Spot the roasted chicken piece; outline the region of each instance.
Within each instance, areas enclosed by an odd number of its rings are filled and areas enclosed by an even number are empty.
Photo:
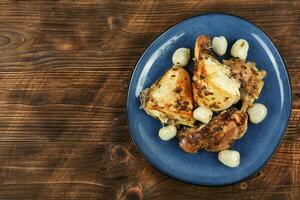
[[[203,106],[208,108],[214,111],[220,111],[224,110],[228,108],[235,103],[240,99],[240,94],[239,90],[240,84],[235,79],[231,77],[231,72],[229,67],[217,61],[212,54],[211,50],[211,39],[207,36],[202,35],[197,38],[195,45],[195,66],[193,72],[194,73],[192,86],[193,88],[193,95],[194,99],[198,106]]]
[[[215,117],[207,124],[197,127],[188,128],[179,133],[180,142],[179,145],[183,150],[189,153],[195,153],[202,149],[215,152],[221,151],[226,149],[230,147],[233,142],[238,139],[246,132],[247,128],[248,115],[244,112],[233,108],[223,112]]]
[[[246,62],[236,58],[234,59],[228,60],[224,60],[223,63],[229,66],[232,73],[232,75],[240,84],[241,85],[240,90],[242,102],[242,110],[246,110],[249,106],[251,107],[255,99],[257,99],[259,96],[263,87],[264,83],[263,79],[266,75],[266,71],[262,70],[258,70],[254,62]]]
[[[193,117],[193,102],[192,95],[191,82],[190,77],[188,73],[183,67],[173,66],[158,80],[149,88],[144,89],[140,94],[141,108],[143,108],[147,114],[159,119],[162,123],[175,125],[180,124],[191,126],[194,124],[195,120]]]

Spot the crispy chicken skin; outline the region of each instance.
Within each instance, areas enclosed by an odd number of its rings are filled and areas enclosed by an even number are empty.
[[[198,106],[203,106],[208,108],[214,111],[220,111],[224,110],[228,108],[235,103],[240,99],[239,84],[235,79],[231,77],[231,72],[228,66],[221,63],[215,59],[211,51],[211,41],[209,37],[204,35],[202,35],[197,38],[195,45],[195,64],[193,72],[194,73],[192,86],[193,88],[193,96],[194,100]]]
[[[262,70],[258,70],[254,62],[246,62],[236,58],[235,59],[227,60],[223,60],[223,63],[227,65],[231,68],[232,76],[239,82],[241,86],[240,88],[241,98],[243,102],[242,105],[242,110],[246,110],[249,106],[251,107],[254,101],[254,100],[258,98],[264,85],[264,83],[263,79],[266,75],[266,71]]]
[[[149,88],[144,89],[140,95],[141,106],[147,114],[159,119],[162,123],[169,124],[175,124],[173,125],[181,124],[189,126],[193,125],[195,121],[193,117],[193,102],[192,95],[191,82],[190,77],[188,73],[183,67],[173,66],[158,80]]]
[[[177,134],[180,140],[179,145],[185,152],[192,153],[196,153],[201,150],[216,152],[228,149],[234,141],[241,138],[247,130],[248,116],[246,112],[247,108],[252,106],[255,99],[259,97],[264,84],[263,78],[266,76],[266,71],[257,69],[255,63],[233,58],[229,60],[224,60],[221,64],[215,57],[211,50],[212,46],[210,37],[201,34],[197,39],[195,45],[195,65],[193,71],[192,83],[189,74],[183,67],[175,66],[166,71],[164,75],[159,79],[149,88],[144,89],[140,95],[141,107],[149,115],[160,120],[163,124],[182,125],[186,126],[177,126],[177,128],[183,127]],[[194,106],[203,106],[215,112],[221,112],[216,116],[207,124],[195,126],[195,120],[193,117]],[[242,108],[239,110],[231,106],[240,100],[242,100]]]
[[[247,128],[248,115],[244,112],[233,108],[223,112],[217,116],[212,119],[208,124],[198,127],[188,128],[179,133],[179,140],[180,138],[179,146],[186,152],[191,153],[195,153],[200,150],[204,150],[216,152],[228,149],[233,142],[238,139],[246,132]]]

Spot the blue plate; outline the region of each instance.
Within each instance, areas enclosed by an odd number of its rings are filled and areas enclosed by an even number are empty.
[[[132,138],[140,151],[145,157],[149,161],[159,170],[172,177],[189,183],[203,185],[214,186],[231,184],[242,180],[257,172],[270,158],[279,144],[288,124],[289,118],[291,111],[291,89],[287,71],[280,55],[272,42],[261,29],[244,19],[231,15],[214,13],[199,16],[186,20],[176,25],[168,30],[155,40],[145,51],[138,62],[132,75],[128,93],[127,105],[128,117],[128,123]],[[231,148],[240,152],[241,159],[239,168],[229,168],[220,163],[217,158],[217,153],[211,153],[203,151],[193,155],[184,152],[180,149],[176,138],[166,142],[159,139],[158,134],[161,125],[159,121],[147,115],[144,111],[140,109],[139,95],[142,90],[152,85],[157,79],[163,75],[166,70],[172,66],[172,54],[178,48],[183,47],[187,47],[193,50],[196,37],[202,34],[208,35],[212,37],[222,35],[226,37],[229,43],[227,53],[228,55],[233,42],[240,38],[246,39],[249,43],[248,61],[255,61],[258,67],[267,71],[267,75],[265,79],[265,85],[259,99],[255,102],[260,102],[267,106],[268,110],[268,114],[262,123],[255,125],[249,123],[248,130],[244,137],[235,143]],[[188,66],[189,72],[193,67],[193,63],[191,60]]]

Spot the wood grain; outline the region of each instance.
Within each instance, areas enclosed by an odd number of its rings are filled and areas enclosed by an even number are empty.
[[[171,199],[293,199],[300,199],[300,20],[300,1],[239,1],[235,0],[215,1],[210,0],[166,1],[136,1],[86,0],[34,1],[0,0],[0,162],[0,199]],[[272,39],[284,58],[289,72],[293,90],[293,110],[290,123],[280,146],[268,164],[256,175],[243,182],[229,186],[213,188],[191,185],[169,178],[152,167],[137,150],[129,135],[126,119],[126,98],[129,79],[136,62],[143,51],[154,39],[171,26],[187,18],[207,12],[213,11],[230,13],[244,17],[260,26]]]

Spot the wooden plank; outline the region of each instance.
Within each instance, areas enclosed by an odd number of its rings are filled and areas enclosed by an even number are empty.
[[[0,0],[0,195],[1,199],[163,199],[300,199],[300,84],[298,80],[300,76],[300,1],[241,1],[233,0],[217,1],[205,0],[171,1],[167,0],[157,1],[116,1],[106,0],[50,1],[12,1]],[[147,46],[165,30],[184,19],[204,13],[214,11],[235,14],[246,18],[260,26],[272,39],[284,58],[289,72],[293,90],[293,110],[290,123],[281,144],[268,164],[255,176],[240,183],[224,187],[204,187],[187,184],[170,178],[153,168],[137,150],[129,135],[126,119],[126,96],[131,73],[139,57]]]
[[[221,196],[226,199],[237,198],[241,195],[247,195],[254,198],[277,197],[290,197],[289,195],[299,195],[299,190],[294,187],[299,187],[299,171],[294,170],[299,168],[300,163],[299,150],[295,155],[284,150],[291,147],[298,150],[300,146],[300,142],[296,142],[296,146],[284,143],[280,147],[277,154],[271,160],[266,167],[253,178],[241,183],[226,187],[216,188],[201,187],[187,184],[170,179],[153,168],[144,160],[136,150],[132,143],[120,143],[114,147],[108,143],[88,143],[75,145],[71,143],[48,143],[44,144],[30,143],[20,143],[16,146],[11,146],[14,153],[8,152],[7,146],[1,144],[0,148],[1,152],[1,157],[8,158],[5,165],[1,164],[1,176],[2,184],[0,187],[0,192],[8,193],[12,190],[18,190],[17,194],[28,195],[28,184],[32,187],[31,191],[34,192],[43,188],[42,192],[46,192],[49,198],[58,198],[57,194],[50,191],[70,190],[82,197],[86,194],[96,197],[98,195],[115,196],[137,195],[140,193],[147,199],[157,199],[168,198],[170,194],[175,197],[182,198],[204,198],[211,195],[214,195],[213,199],[217,199]],[[69,197],[70,193],[65,193],[65,198]],[[6,145],[12,145],[12,143],[6,143]],[[40,196],[32,198],[37,199],[41,197]]]

